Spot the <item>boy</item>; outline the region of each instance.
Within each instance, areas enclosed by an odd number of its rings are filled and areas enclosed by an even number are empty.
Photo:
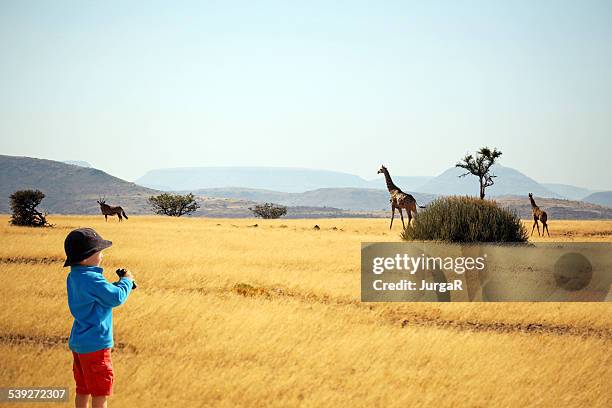
[[[64,246],[67,258],[63,267],[70,266],[71,270],[67,277],[68,304],[74,320],[69,340],[69,346],[73,355],[73,372],[76,384],[75,407],[88,407],[89,395],[92,395],[92,408],[107,407],[107,397],[111,395],[114,378],[110,350],[113,346],[112,309],[124,303],[133,288],[133,276],[129,271],[117,282],[111,284],[103,277],[103,269],[99,266],[102,259],[102,251],[112,245],[111,241],[105,240],[91,228],[80,228],[70,232],[65,240]]]

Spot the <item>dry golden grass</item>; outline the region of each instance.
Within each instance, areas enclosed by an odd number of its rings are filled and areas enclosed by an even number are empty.
[[[54,216],[52,230],[9,227],[7,216],[0,216],[0,269],[2,273],[0,323],[0,385],[68,386],[74,396],[71,361],[66,341],[72,322],[66,302],[63,239],[72,228],[90,225],[115,244],[106,252],[102,265],[109,280],[115,280],[113,271],[120,266],[132,269],[141,287],[114,314],[116,347],[113,353],[117,380],[110,404],[117,407],[188,406],[373,406],[610,406],[612,323],[610,303],[456,303],[450,304],[422,303],[360,304],[360,241],[399,241],[399,225],[390,233],[386,219],[261,220],[247,219],[182,219],[136,216],[121,224],[116,221],[105,223],[102,217]],[[564,241],[612,241],[612,221],[550,221],[551,238],[533,240]]]

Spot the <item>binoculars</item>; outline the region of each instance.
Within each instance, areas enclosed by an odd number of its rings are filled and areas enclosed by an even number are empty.
[[[124,277],[127,271],[126,270],[126,269],[121,268],[116,270],[116,273],[119,277],[120,278]],[[135,281],[133,279],[132,283],[133,283],[132,289],[136,289],[137,287],[137,285]]]

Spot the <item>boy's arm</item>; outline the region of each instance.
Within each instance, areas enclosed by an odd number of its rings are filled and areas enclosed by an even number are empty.
[[[93,297],[103,305],[107,307],[117,307],[125,302],[132,289],[132,279],[125,277],[120,279],[120,281],[110,284],[101,273],[96,273],[93,278],[93,281],[89,287],[89,291]]]

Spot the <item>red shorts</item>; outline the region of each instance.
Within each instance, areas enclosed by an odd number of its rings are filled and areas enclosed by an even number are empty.
[[[110,348],[104,349],[89,353],[80,353],[72,352],[73,356],[73,371],[76,384],[76,394],[90,394],[93,396],[108,396],[112,395],[112,388],[114,381],[114,373],[111,358],[111,353]]]

